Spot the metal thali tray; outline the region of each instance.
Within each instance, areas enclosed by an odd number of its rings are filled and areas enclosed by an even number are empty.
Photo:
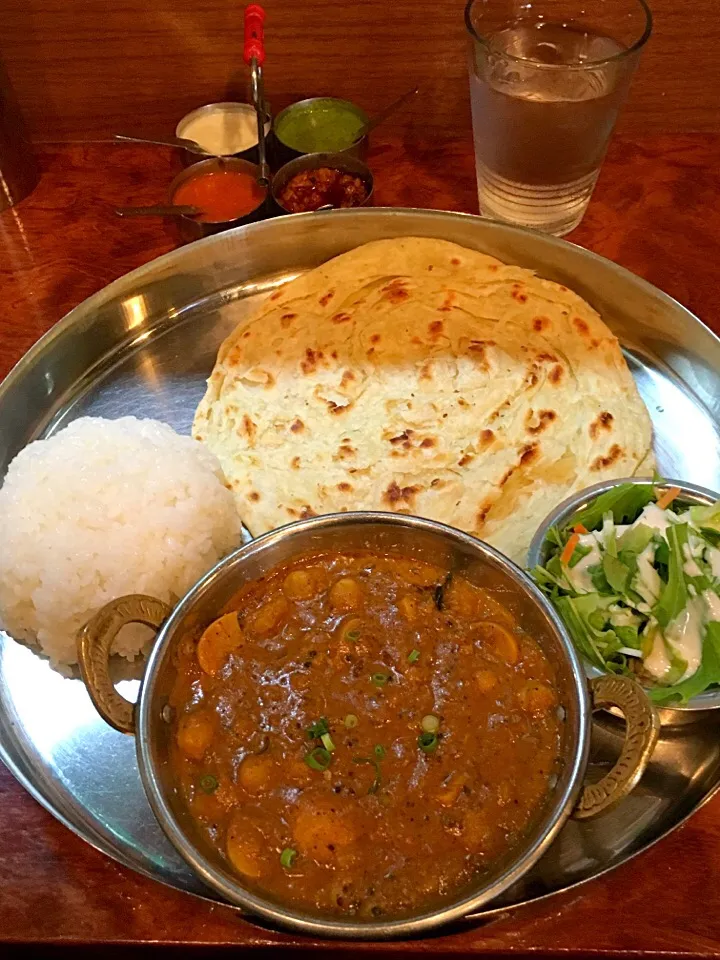
[[[15,454],[31,440],[48,435],[80,415],[154,417],[187,434],[221,340],[248,315],[258,297],[333,256],[374,239],[404,236],[437,237],[485,252],[565,284],[589,301],[618,336],[653,422],[660,473],[720,491],[720,342],[698,319],[666,295],[616,265],[569,243],[469,215],[379,208],[292,216],[240,228],[179,249],[122,278],[76,308],[37,343],[0,386],[0,477]],[[81,681],[55,672],[36,654],[0,633],[0,756],[28,791],[55,816],[93,846],[132,869],[191,894],[214,898],[172,849],[155,820],[140,783],[133,740],[108,727],[96,713]],[[674,829],[715,792],[720,782],[720,711],[665,728],[639,788],[612,811],[592,821],[570,821],[537,866],[483,915],[565,890],[615,867]],[[595,720],[589,777],[599,777],[616,759],[625,732],[610,715]],[[137,695],[138,679],[123,679],[120,688],[130,699]]]

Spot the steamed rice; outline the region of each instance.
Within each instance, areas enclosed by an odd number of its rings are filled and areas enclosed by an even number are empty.
[[[12,462],[0,492],[0,625],[14,638],[38,645],[56,666],[76,663],[76,632],[104,603],[128,593],[146,593],[173,604],[206,570],[240,543],[241,524],[216,457],[194,439],[177,435],[169,426],[156,421],[127,417],[116,420],[80,418],[51,438],[30,443]],[[131,660],[139,653],[149,634],[144,626],[126,626],[117,638],[115,651]]]

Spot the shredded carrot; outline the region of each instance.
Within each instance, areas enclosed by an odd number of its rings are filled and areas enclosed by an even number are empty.
[[[671,487],[662,493],[662,494],[657,501],[657,507],[662,510],[666,509],[676,498],[680,493],[680,488],[676,487]]]
[[[560,561],[563,565],[567,565],[570,561],[577,545],[579,541],[579,533],[573,533],[568,540],[564,548],[560,557]]]
[[[574,532],[580,534],[586,534],[589,532],[583,524],[579,523],[573,527]]]

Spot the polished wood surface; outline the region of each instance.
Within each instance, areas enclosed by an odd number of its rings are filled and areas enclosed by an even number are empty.
[[[465,925],[423,942],[375,945],[335,945],[268,931],[241,919],[225,907],[197,900],[137,875],[95,851],[50,816],[0,766],[0,957],[10,945],[31,944],[29,956],[52,944],[74,949],[79,945],[117,945],[121,956],[132,945],[171,943],[179,947],[238,944],[270,955],[283,948],[320,954],[377,953],[565,957],[648,957],[720,957],[720,797],[715,798],[684,827],[633,861],[577,890],[476,926]],[[160,201],[174,169],[170,158],[149,147],[51,147],[40,149],[44,177],[35,193],[14,210],[0,214],[0,372],[4,374],[29,346],[65,312],[118,276],[177,245],[174,225],[160,220],[120,220],[111,212],[114,205]],[[586,218],[570,239],[617,261],[677,298],[720,332],[717,267],[720,262],[720,134],[619,137],[613,144]],[[467,139],[415,143],[411,151],[401,140],[375,143],[370,161],[376,175],[377,203],[476,211],[472,147]]]
[[[170,133],[183,113],[201,104],[237,97],[247,99],[247,71],[242,62],[242,4],[217,0],[1,0],[0,58],[5,61],[35,140],[63,140],[113,136],[114,132]],[[320,93],[352,98],[372,113],[417,82],[423,86],[423,97],[396,116],[397,129],[443,132],[470,128],[463,0],[266,0],[266,92],[275,110],[295,100]],[[717,91],[720,87],[720,19],[716,0],[649,0],[655,17],[654,35],[647,47],[619,129],[720,131]]]

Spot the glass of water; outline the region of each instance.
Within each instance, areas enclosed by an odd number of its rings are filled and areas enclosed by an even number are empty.
[[[582,218],[596,182],[614,125],[642,50],[651,33],[652,17],[645,0],[469,0],[464,14],[470,35],[470,84],[479,204],[482,215],[534,228],[560,236],[572,230]]]

